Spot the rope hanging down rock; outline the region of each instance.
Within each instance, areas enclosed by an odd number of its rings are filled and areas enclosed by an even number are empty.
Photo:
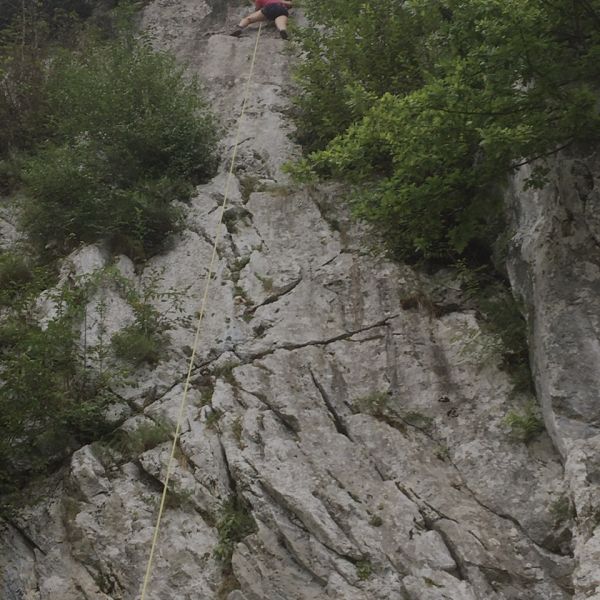
[[[209,288],[213,273],[221,231],[224,214],[228,199],[230,184],[233,174],[238,148],[242,121],[245,114],[248,99],[251,80],[253,75],[259,41],[262,29],[262,24],[259,25],[248,77],[246,83],[242,107],[238,121],[234,147],[224,193],[224,198],[221,208],[213,245],[211,258],[207,275],[191,354],[172,445],[166,472],[158,514],[154,530],[151,547],[142,587],[140,600],[146,600],[146,595],[151,578],[155,553],[170,480],[172,472],[175,454],[187,403],[188,394],[194,362],[200,338],[201,328],[206,309]]]

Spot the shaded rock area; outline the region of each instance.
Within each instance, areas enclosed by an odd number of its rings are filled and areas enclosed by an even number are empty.
[[[530,343],[537,389],[548,430],[565,461],[567,479],[578,516],[575,551],[581,567],[575,573],[575,583],[583,598],[600,598],[600,423],[600,158],[595,154],[584,159],[563,154],[553,160],[547,185],[541,190],[527,189],[530,168],[523,168],[514,180],[509,198],[510,213],[515,234],[510,243],[508,265],[514,289],[523,301],[530,330]]]
[[[241,126],[241,144],[205,320],[192,373],[191,386],[148,596],[151,600],[375,600],[557,600],[594,598],[598,546],[591,515],[579,523],[579,516],[595,509],[593,430],[582,440],[561,443],[562,429],[550,428],[566,459],[566,468],[546,433],[527,445],[510,437],[504,417],[528,400],[514,395],[510,377],[499,369],[494,340],[481,331],[473,311],[435,311],[422,299],[441,282],[385,259],[366,230],[350,220],[342,206],[343,191],[334,185],[300,188],[290,184],[280,167],[298,153],[289,136],[290,65],[296,58],[272,28],[263,30],[247,115]],[[125,444],[98,442],[77,451],[64,471],[37,485],[26,504],[0,525],[0,597],[4,600],[132,600],[139,596],[171,444],[165,435],[134,454]],[[124,257],[118,263],[119,272],[138,286],[158,272],[161,289],[186,291],[169,345],[156,369],[141,369],[135,382],[116,391],[123,406],[122,436],[176,420],[228,167],[225,157],[219,174],[197,192],[187,210],[187,225],[167,253],[153,258],[139,274]],[[204,80],[211,104],[224,123],[223,157],[230,156],[256,32],[250,30],[239,40],[223,34],[246,10],[233,2],[156,0],[147,6],[142,24],[159,46],[171,48]],[[71,257],[68,268],[79,274],[105,262],[103,251],[92,246]],[[114,331],[128,324],[127,308],[106,289],[108,330]],[[577,510],[575,557],[571,551],[572,499]],[[529,268],[525,258],[518,265],[522,274]]]

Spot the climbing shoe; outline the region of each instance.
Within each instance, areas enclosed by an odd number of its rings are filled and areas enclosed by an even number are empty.
[[[242,33],[242,29],[238,28],[234,30],[228,35],[235,37],[240,37]]]
[[[289,39],[288,38],[288,34],[286,30],[280,30],[279,33],[281,38],[285,40]]]

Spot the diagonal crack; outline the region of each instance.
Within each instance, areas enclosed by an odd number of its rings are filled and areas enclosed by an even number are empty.
[[[6,516],[0,517],[0,521],[4,521],[9,527],[15,530],[21,537],[33,555],[35,550],[39,551],[41,554],[45,555],[48,553],[42,549],[28,533],[25,529],[21,527],[12,520]]]
[[[286,295],[296,288],[302,280],[302,277],[300,277],[286,285],[279,288],[272,294],[268,297],[261,303],[252,307],[245,311],[245,314],[253,314],[259,308],[266,305],[273,303],[277,301],[282,297]]]
[[[335,426],[337,432],[347,437],[351,441],[353,441],[343,420],[335,409],[332,402],[327,393],[315,376],[311,368],[309,366],[309,372],[313,382],[320,394],[329,412]]]
[[[291,433],[293,438],[297,440],[300,427],[297,418],[292,415],[287,415],[281,411],[281,409],[270,402],[266,395],[251,392],[238,385],[240,390],[254,397],[266,406],[277,418],[287,431]]]
[[[245,356],[239,352],[238,353],[243,359],[244,364],[263,358],[266,356],[271,355],[280,350],[292,351],[312,346],[325,346],[339,341],[348,340],[357,334],[384,326],[391,320],[398,316],[396,313],[370,325],[321,340],[312,340],[300,343],[284,343],[263,351],[253,353]]]

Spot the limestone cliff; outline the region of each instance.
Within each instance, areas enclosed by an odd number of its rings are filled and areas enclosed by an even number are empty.
[[[481,331],[473,312],[456,310],[457,285],[440,277],[430,278],[381,257],[372,238],[343,211],[336,186],[301,188],[289,184],[280,167],[298,152],[289,138],[290,65],[296,59],[271,28],[262,34],[247,116],[242,125],[240,154],[205,325],[193,372],[192,387],[151,584],[151,600],[319,600],[555,600],[600,598],[597,562],[600,543],[593,533],[598,517],[597,423],[595,328],[595,258],[586,252],[578,271],[552,254],[570,250],[545,243],[554,226],[553,216],[515,190],[514,205],[520,237],[514,238],[512,270],[516,284],[529,303],[536,374],[549,431],[528,445],[510,438],[504,418],[526,401],[513,395],[511,379],[498,368],[494,341]],[[0,524],[0,597],[4,600],[134,600],[140,590],[170,445],[167,440],[133,458],[97,443],[76,451],[68,467],[48,480],[12,519]],[[135,383],[121,390],[120,429],[133,432],[145,423],[175,420],[225,181],[225,158],[220,175],[199,190],[187,210],[187,226],[168,252],[152,259],[140,275],[124,256],[117,265],[136,284],[159,270],[162,289],[186,290],[182,313],[158,368],[140,373]],[[154,0],[144,11],[143,25],[159,46],[170,48],[204,80],[211,103],[224,124],[223,157],[230,155],[255,33],[236,39],[224,34],[245,9],[219,0]],[[81,274],[104,266],[108,259],[101,249],[88,246],[69,258],[64,267]],[[548,290],[552,268],[576,279],[561,279],[560,289],[571,294],[584,281],[586,305],[562,297],[561,314]],[[106,289],[107,329],[114,332],[129,322],[127,309]],[[567,358],[558,343],[568,333],[575,342]],[[565,222],[574,245],[580,214]],[[540,267],[537,246],[548,251]],[[575,499],[576,528],[568,499]],[[562,318],[565,329],[550,326]]]

